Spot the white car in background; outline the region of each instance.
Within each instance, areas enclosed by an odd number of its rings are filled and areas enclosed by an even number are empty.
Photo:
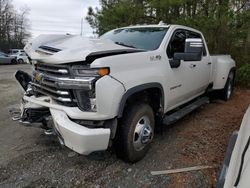
[[[9,55],[12,57],[16,57],[17,63],[21,64],[26,63],[28,63],[28,57],[24,50],[20,49],[13,49],[9,50]]]
[[[4,53],[0,51],[0,64],[15,64],[17,62],[15,57],[9,56],[9,55]]]
[[[9,55],[13,55],[18,53],[25,52],[23,49],[10,49],[8,52]]]

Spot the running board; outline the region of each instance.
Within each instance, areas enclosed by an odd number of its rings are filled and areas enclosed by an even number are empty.
[[[203,97],[199,99],[198,99],[192,103],[173,113],[168,115],[165,115],[165,116],[163,120],[163,125],[169,125],[174,123],[182,118],[196,109],[203,105],[207,103],[209,103],[209,98],[207,97]]]

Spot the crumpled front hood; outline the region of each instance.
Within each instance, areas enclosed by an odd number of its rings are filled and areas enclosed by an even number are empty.
[[[74,62],[85,61],[87,56],[97,53],[98,54],[117,53],[126,53],[137,52],[141,50],[121,46],[116,44],[110,40],[95,39],[91,39],[80,36],[72,35],[41,35],[27,44],[24,49],[28,56],[33,60],[34,60],[46,63],[56,64],[60,64]]]

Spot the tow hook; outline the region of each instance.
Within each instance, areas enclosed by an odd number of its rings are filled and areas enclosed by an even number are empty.
[[[10,112],[11,116],[13,121],[17,121],[21,120],[21,111],[22,110],[18,109],[14,108],[16,109],[11,109]]]
[[[48,129],[44,131],[44,134],[48,136],[55,135],[56,135],[56,134],[53,129]]]

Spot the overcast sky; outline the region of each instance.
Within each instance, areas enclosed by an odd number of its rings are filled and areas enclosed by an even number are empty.
[[[30,8],[30,13],[28,17],[30,21],[30,29],[33,38],[41,34],[63,34],[67,33],[76,34],[80,34],[81,30],[81,19],[86,17],[88,8],[90,6],[95,7],[99,7],[99,0],[13,0],[13,4],[16,9],[20,9],[26,6]],[[83,34],[86,36],[91,36],[93,32],[92,28],[89,25],[84,19],[83,26]]]

